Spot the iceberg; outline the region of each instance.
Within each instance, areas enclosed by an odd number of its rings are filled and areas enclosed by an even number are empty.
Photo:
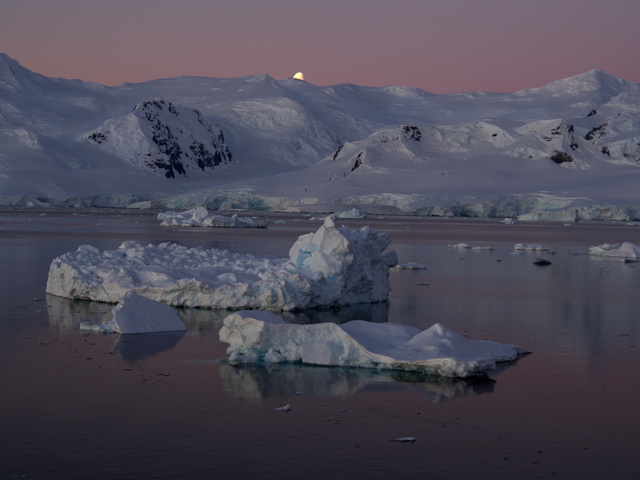
[[[518,252],[525,251],[534,251],[538,252],[543,251],[547,251],[549,250],[541,245],[533,243],[534,244],[526,244],[518,243],[514,245],[514,251]]]
[[[519,347],[487,340],[469,340],[441,324],[436,324],[424,331],[398,323],[372,323],[361,320],[354,320],[341,325],[330,323],[307,325],[288,324],[273,312],[265,311],[240,311],[227,316],[219,333],[220,341],[230,344],[227,350],[229,363],[274,363],[297,362],[314,365],[352,367],[416,372],[427,375],[462,378],[481,375],[496,368],[496,363],[512,361],[529,351]]]
[[[422,264],[415,262],[409,262],[405,264],[398,264],[392,267],[393,269],[398,270],[422,270],[427,268]]]
[[[99,325],[91,325],[85,322],[80,325],[81,330],[104,333],[135,334],[186,331],[185,325],[172,307],[146,298],[134,292],[130,292],[111,310],[114,316],[112,320],[103,323]]]
[[[387,301],[389,290],[389,268],[398,263],[395,252],[382,253],[392,241],[388,233],[378,233],[368,227],[355,230],[336,226],[330,215],[316,232],[300,236],[291,248],[289,259],[276,259],[251,255],[242,255],[216,249],[190,248],[171,243],[142,245],[132,241],[125,242],[116,250],[102,252],[90,245],[80,246],[77,251],[64,254],[51,262],[46,289],[47,293],[63,297],[114,303],[121,301],[128,292],[134,291],[147,298],[174,306],[210,308],[289,310]]]
[[[599,256],[614,257],[624,259],[636,260],[640,258],[640,247],[628,241],[621,244],[601,244],[603,245],[589,247],[589,254]]]
[[[230,217],[212,214],[204,207],[200,206],[183,212],[168,211],[159,213],[157,217],[161,222],[162,226],[202,227],[233,228],[266,228],[266,224],[264,221],[254,220],[248,217],[238,217],[236,213]]]

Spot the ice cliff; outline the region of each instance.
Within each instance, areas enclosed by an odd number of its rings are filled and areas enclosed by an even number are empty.
[[[219,333],[221,341],[229,344],[227,351],[230,363],[269,363],[298,362],[317,365],[399,370],[448,377],[466,377],[483,374],[495,368],[497,363],[514,360],[528,351],[519,347],[486,340],[469,340],[440,324],[436,324],[424,331],[408,326],[392,323],[372,323],[356,320],[340,325],[329,323],[306,325],[288,324],[274,313],[263,311],[242,311],[231,314],[224,319],[224,324]]]
[[[214,249],[188,248],[172,243],[141,245],[135,242],[125,242],[116,250],[102,252],[92,246],[84,245],[53,260],[50,267],[46,289],[47,293],[63,297],[117,303],[131,290],[151,299],[175,306],[214,308],[229,308],[287,310],[385,301],[389,296],[389,268],[397,263],[395,252],[383,253],[391,241],[389,234],[376,232],[368,227],[356,230],[336,226],[331,215],[316,232],[301,236],[290,248],[290,259],[275,259],[250,255],[242,255]]]

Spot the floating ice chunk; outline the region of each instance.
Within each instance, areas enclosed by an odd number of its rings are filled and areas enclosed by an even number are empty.
[[[337,212],[335,214],[336,218],[365,218],[366,214],[362,212],[358,209],[357,208],[353,208],[353,209],[347,211]]]
[[[477,250],[477,251],[481,250],[485,250],[489,251],[494,250],[494,248],[489,246],[470,245],[465,243],[456,243],[458,244],[453,244],[449,245],[449,248],[456,249],[462,249]]]
[[[426,269],[426,267],[422,264],[415,262],[408,262],[410,263],[402,264],[398,264],[393,267],[392,268],[400,270],[417,270]]]
[[[498,362],[513,360],[528,351],[519,347],[485,340],[468,340],[439,323],[423,331],[413,327],[392,323],[373,323],[357,320],[340,325],[329,323],[306,325],[287,324],[278,316],[270,312],[240,311],[226,317],[219,333],[220,340],[229,344],[227,351],[231,363],[264,363],[298,362],[319,365],[357,367],[411,371],[447,377],[465,377],[482,374],[495,368]]]
[[[125,296],[112,310],[116,327],[116,331],[121,334],[132,334],[162,332],[185,331],[186,327],[173,308],[169,306],[146,298],[134,292],[129,292]]]
[[[107,321],[100,324],[92,324],[88,322],[80,322],[80,329],[81,330],[93,333],[117,333],[115,321],[111,320],[112,321]]]
[[[603,245],[589,247],[589,254],[592,255],[612,257],[618,257],[624,259],[636,259],[640,258],[640,247],[630,242],[625,242],[621,244],[601,244]]]
[[[219,215],[210,214],[205,207],[200,206],[196,208],[182,212],[162,212],[158,214],[158,219],[161,220],[161,225],[166,226],[201,227],[236,228],[266,228],[266,223],[262,221],[252,219],[248,217],[239,217],[235,214],[230,217]]]
[[[547,251],[548,249],[538,244],[525,244],[519,243],[514,246],[514,250],[517,251]]]
[[[85,322],[81,323],[80,328],[87,331],[107,333],[133,334],[167,332],[185,331],[186,327],[173,308],[169,306],[146,298],[134,292],[130,292],[111,310],[114,315],[113,320],[97,325],[90,325]]]
[[[175,306],[218,308],[240,308],[285,310],[386,301],[389,291],[389,267],[398,263],[394,252],[382,254],[391,241],[388,234],[375,232],[367,227],[357,230],[336,226],[330,216],[317,232],[301,236],[291,249],[289,260],[235,254],[215,249],[189,248],[170,243],[142,246],[135,242],[124,242],[118,250],[101,252],[93,246],[85,245],[52,261],[47,282],[47,293],[64,297],[118,303],[128,291],[135,291],[147,298]]]

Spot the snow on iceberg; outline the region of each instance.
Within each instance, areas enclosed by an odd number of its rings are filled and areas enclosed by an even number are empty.
[[[129,292],[124,297],[112,310],[114,316],[112,320],[103,323],[99,325],[92,325],[85,322],[81,323],[80,328],[84,330],[103,333],[136,334],[145,333],[170,332],[185,331],[186,327],[173,308],[169,306],[146,298],[134,292]]]
[[[389,292],[389,268],[397,263],[395,252],[382,253],[391,242],[389,234],[376,232],[366,227],[356,230],[336,226],[331,215],[316,232],[300,236],[291,248],[289,259],[275,259],[250,255],[242,255],[214,249],[190,248],[170,243],[143,246],[135,242],[124,242],[117,250],[101,252],[93,246],[84,245],[53,260],[50,267],[46,291],[51,294],[63,297],[117,303],[130,291],[135,291],[147,298],[175,306],[218,308],[289,310],[385,301]]]
[[[603,245],[589,247],[589,254],[591,255],[611,257],[616,257],[624,259],[640,259],[640,247],[630,242],[625,242],[621,244],[601,244]]]
[[[299,362],[316,365],[354,367],[408,371],[447,377],[466,377],[484,374],[495,368],[498,362],[512,361],[529,351],[516,346],[485,340],[468,340],[439,323],[423,331],[413,327],[392,323],[372,323],[360,320],[355,320],[341,325],[330,323],[307,325],[288,324],[274,313],[265,311],[240,311],[227,316],[219,333],[220,341],[230,344],[227,350],[230,363],[268,363]]]
[[[205,207],[200,206],[183,212],[168,211],[159,213],[157,217],[161,222],[162,226],[204,227],[233,228],[266,228],[266,223],[259,220],[254,220],[248,217],[239,217],[235,214],[230,217],[220,215],[210,214]]]

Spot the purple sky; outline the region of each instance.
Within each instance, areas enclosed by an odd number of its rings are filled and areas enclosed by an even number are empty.
[[[0,0],[0,51],[18,60],[24,67],[51,77],[76,78],[111,85],[184,75],[206,76],[222,78],[267,73],[279,80],[302,70],[308,82],[319,85],[346,83],[371,86],[398,85],[417,87],[437,94],[470,90],[506,92],[535,87],[596,68],[630,81],[640,82],[640,0],[170,0]]]

